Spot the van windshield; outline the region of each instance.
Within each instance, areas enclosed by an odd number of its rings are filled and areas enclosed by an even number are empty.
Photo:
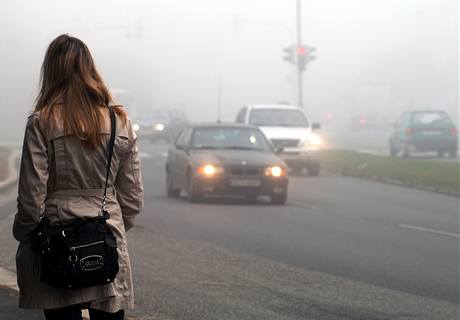
[[[250,123],[257,126],[274,126],[297,127],[308,127],[309,124],[305,116],[301,111],[297,110],[271,109],[255,109],[251,111]]]

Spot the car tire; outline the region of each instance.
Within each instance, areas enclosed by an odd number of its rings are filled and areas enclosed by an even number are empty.
[[[406,144],[403,147],[403,152],[402,154],[404,158],[409,158],[411,155],[411,149],[410,145]]]
[[[174,188],[174,185],[173,180],[169,172],[167,172],[166,175],[166,192],[168,197],[172,198],[176,198],[180,197],[181,188]]]
[[[437,153],[438,158],[442,158],[443,157],[445,152],[441,150],[438,150]]]
[[[286,203],[287,199],[287,193],[282,193],[280,194],[275,194],[271,195],[270,200],[271,200],[271,204],[276,205],[283,205]]]
[[[395,157],[398,155],[399,151],[399,150],[392,146],[390,146],[390,156]]]
[[[319,176],[320,172],[320,164],[318,163],[314,163],[316,164],[309,165],[307,168],[308,176]]]
[[[193,183],[193,179],[189,173],[188,175],[188,181],[187,196],[187,200],[188,198],[189,202],[196,203],[202,201],[203,197],[203,195],[194,191]]]

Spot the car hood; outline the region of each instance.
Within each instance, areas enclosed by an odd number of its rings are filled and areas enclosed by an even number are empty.
[[[200,165],[206,163],[223,166],[240,166],[244,163],[248,166],[257,166],[285,165],[282,159],[276,156],[273,152],[269,151],[232,150],[191,150],[190,154],[194,162]]]
[[[310,138],[312,132],[311,128],[299,127],[258,127],[261,129],[268,139],[296,139],[305,140]]]

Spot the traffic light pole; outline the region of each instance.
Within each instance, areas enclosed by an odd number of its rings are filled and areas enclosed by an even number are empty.
[[[300,60],[298,57],[296,63],[297,64],[298,88],[298,103],[299,107],[304,108],[303,97],[303,74],[302,69],[300,66]],[[300,1],[302,0],[297,0],[297,33],[297,48],[300,48],[302,45],[302,38],[301,17],[301,5]]]

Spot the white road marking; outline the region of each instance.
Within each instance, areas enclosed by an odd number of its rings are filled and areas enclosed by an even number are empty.
[[[432,233],[442,235],[451,237],[460,238],[460,234],[453,233],[444,231],[416,226],[404,224],[399,224],[398,227],[402,228],[415,230],[419,231]]]

